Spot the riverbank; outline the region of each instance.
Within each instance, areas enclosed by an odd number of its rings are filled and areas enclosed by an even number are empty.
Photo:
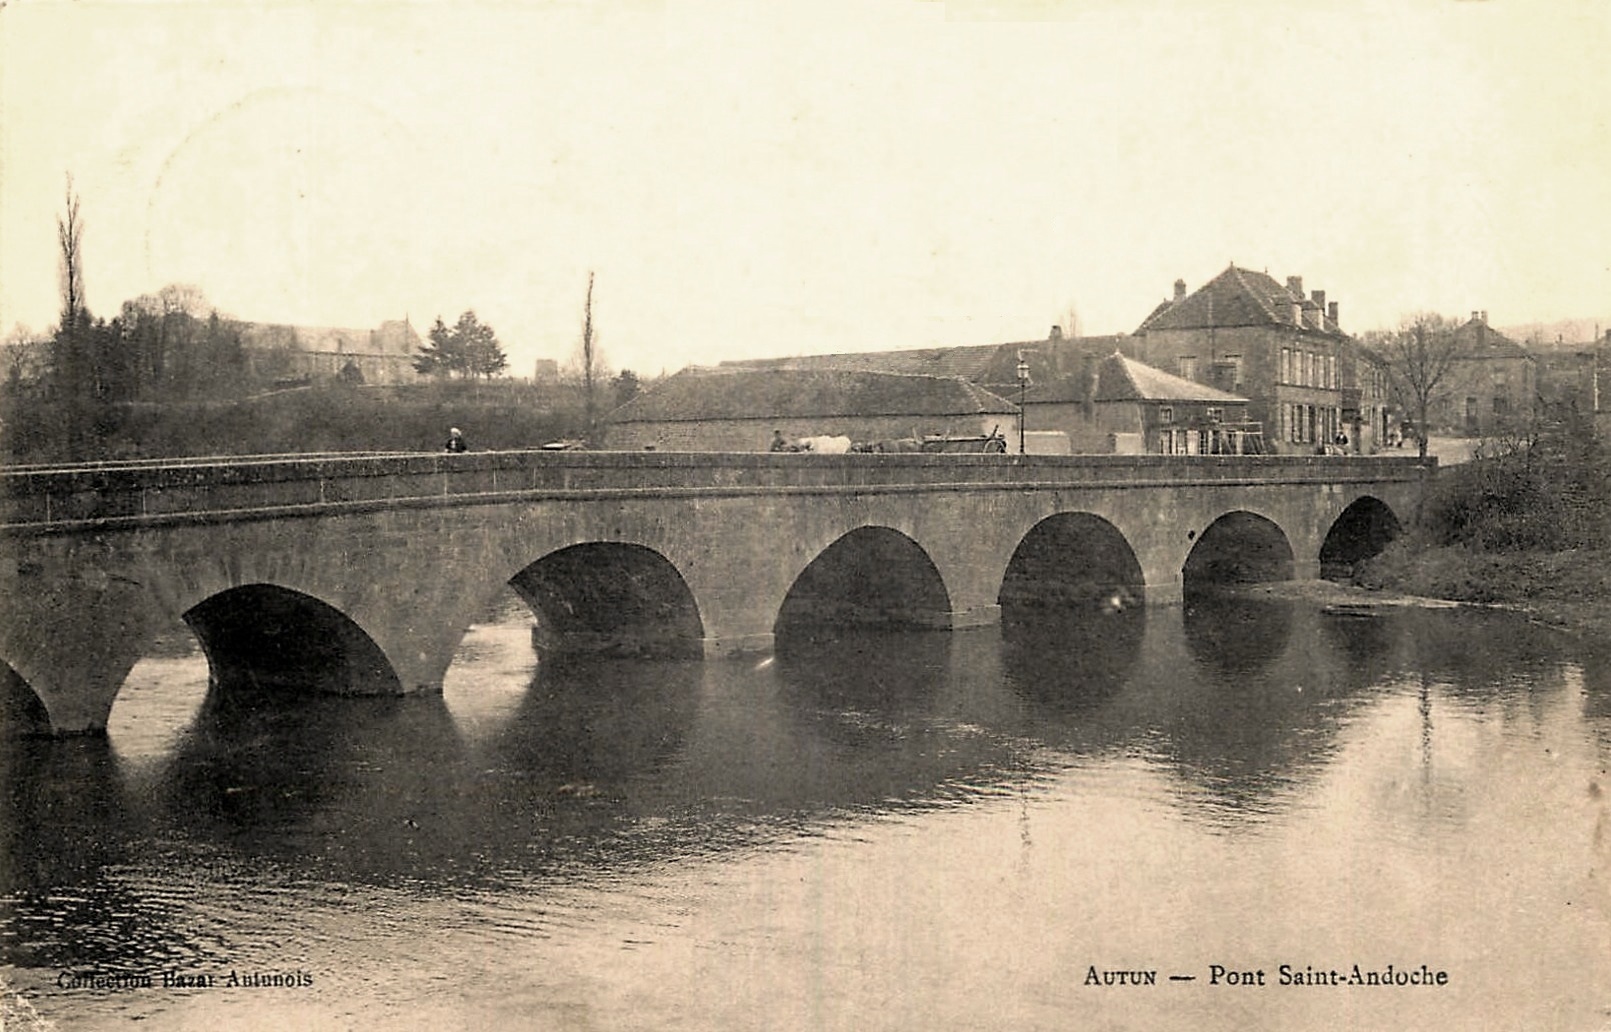
[[[1519,612],[1538,623],[1611,644],[1611,550],[1572,549],[1558,552],[1480,553],[1454,547],[1416,550],[1391,546],[1383,555],[1361,565],[1352,584],[1315,580],[1252,585],[1250,592],[1267,597],[1304,600],[1321,605],[1358,608],[1475,606]]]

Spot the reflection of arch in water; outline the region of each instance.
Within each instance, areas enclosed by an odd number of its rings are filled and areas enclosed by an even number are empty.
[[[1387,505],[1374,497],[1364,496],[1351,503],[1332,525],[1322,545],[1319,556],[1322,576],[1331,579],[1348,579],[1356,563],[1380,554],[1402,529],[1398,519]]]
[[[1182,568],[1183,591],[1187,594],[1215,586],[1284,580],[1291,580],[1295,570],[1294,554],[1285,534],[1277,524],[1265,517],[1246,511],[1234,511],[1220,516],[1198,538]]]
[[[929,715],[950,670],[953,637],[868,630],[847,632],[827,641],[798,641],[792,649],[779,655],[776,670],[783,700],[798,710],[855,710],[893,719]]]
[[[697,718],[702,665],[695,661],[578,656],[543,660],[515,710],[485,745],[500,770],[547,791],[565,783],[595,789],[602,783],[616,783],[653,771],[678,751]]]
[[[154,901],[127,878],[108,874],[141,862],[151,840],[142,798],[126,783],[108,739],[99,735],[62,739],[31,738],[7,743],[0,755],[0,895],[5,899],[8,961],[27,967],[57,970],[122,967],[133,956],[172,956],[183,952],[190,933],[175,921],[170,899]]]
[[[621,655],[690,657],[702,655],[702,623],[695,598],[678,569],[657,551],[641,545],[616,542],[586,542],[552,552],[518,572],[508,583],[535,612],[538,624],[533,640],[542,651],[553,654],[582,652]]]
[[[1286,650],[1292,633],[1293,605],[1287,601],[1246,597],[1230,591],[1198,590],[1187,595],[1182,616],[1186,643],[1194,659],[1204,671],[1219,677],[1248,675],[1267,667]]]
[[[1144,598],[1144,576],[1139,562],[1124,535],[1109,521],[1088,513],[1057,513],[1037,523],[1021,540],[1008,563],[998,597],[1006,621],[1025,610],[1080,610],[1113,612],[1142,605]]]
[[[1139,607],[1120,611],[1095,610],[1040,614],[1039,618],[1007,618],[1005,610],[1002,631],[1002,668],[1008,684],[1018,695],[1060,713],[1082,712],[1111,699],[1125,686],[1141,652],[1146,630],[1145,610]]]
[[[43,703],[26,680],[8,664],[0,661],[0,738],[21,736],[48,735],[52,732],[48,713]]]
[[[305,822],[372,771],[385,772],[392,785],[408,780],[411,771],[425,781],[442,748],[457,745],[440,696],[422,695],[375,700],[311,694],[288,706],[276,690],[237,685],[227,690],[209,692],[160,776],[158,795],[170,820],[188,828],[268,829]]]
[[[207,599],[182,614],[207,655],[213,684],[227,688],[248,687],[330,692],[340,694],[397,694],[402,688],[382,651],[360,627],[336,608],[310,595],[273,585],[260,583],[231,588]]]
[[[778,649],[785,651],[803,641],[832,639],[850,628],[949,628],[950,598],[936,567],[922,547],[902,533],[887,527],[863,526],[843,535],[809,563],[791,586],[779,610],[773,630]]]

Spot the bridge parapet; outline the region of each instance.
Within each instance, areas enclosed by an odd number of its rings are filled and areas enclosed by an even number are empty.
[[[1251,456],[1046,456],[927,454],[868,454],[832,455],[748,453],[554,452],[534,450],[450,455],[436,453],[245,457],[213,461],[137,462],[51,469],[31,468],[0,471],[0,531],[13,535],[106,525],[225,521],[423,505],[491,503],[521,498],[607,497],[797,493],[883,493],[981,488],[1036,490],[1211,485],[1410,482],[1430,471],[1413,457]]]

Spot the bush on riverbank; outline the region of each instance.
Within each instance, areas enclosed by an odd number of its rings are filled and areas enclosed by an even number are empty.
[[[1358,565],[1353,581],[1361,586],[1443,599],[1524,607],[1558,624],[1604,630],[1611,619],[1611,456],[1589,428],[1565,420],[1529,440],[1486,442],[1473,462],[1443,469],[1430,487],[1419,518],[1379,556]]]

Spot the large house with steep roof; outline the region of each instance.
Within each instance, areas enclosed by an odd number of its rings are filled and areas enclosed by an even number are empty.
[[[1348,393],[1358,356],[1338,322],[1338,305],[1319,289],[1305,296],[1302,277],[1290,276],[1284,285],[1267,274],[1231,265],[1198,290],[1188,294],[1184,280],[1176,280],[1173,297],[1160,304],[1132,334],[1132,353],[1151,366],[1248,398],[1248,419],[1263,424],[1266,441],[1279,450],[1310,451],[1330,443],[1355,425],[1376,426],[1375,414],[1358,411],[1358,392]]]
[[[1002,435],[1011,440],[1018,428],[1018,406],[962,378],[828,368],[816,369],[741,368],[724,366],[712,369],[689,368],[665,379],[612,412],[608,418],[607,446],[620,450],[701,451],[768,451],[775,430],[790,439],[821,436],[846,437],[857,443],[935,435],[953,436]]]

